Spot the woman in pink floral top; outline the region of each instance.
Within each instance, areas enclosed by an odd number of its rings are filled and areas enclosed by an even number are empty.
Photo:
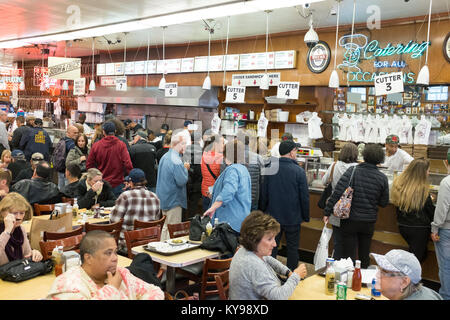
[[[46,298],[56,300],[164,300],[164,292],[158,287],[148,283],[132,275],[128,269],[117,266],[117,246],[114,238],[107,232],[96,230],[86,234],[80,245],[80,252],[82,263],[81,267],[73,267],[61,275],[56,278]]]

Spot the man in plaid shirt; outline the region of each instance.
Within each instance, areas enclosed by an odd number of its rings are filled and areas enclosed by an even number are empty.
[[[117,222],[121,219],[124,219],[120,236],[119,245],[120,250],[126,251],[126,246],[123,232],[126,231],[134,230],[134,220],[149,221],[157,220],[161,218],[160,205],[160,201],[156,194],[146,189],[147,182],[143,170],[136,168],[130,171],[129,176],[125,178],[129,185],[130,189],[122,193],[116,201],[114,209],[111,211],[110,218],[111,223]]]

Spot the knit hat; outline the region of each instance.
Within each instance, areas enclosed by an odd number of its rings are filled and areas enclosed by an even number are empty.
[[[192,124],[192,121],[188,120],[187,119],[184,123],[184,127],[186,127],[191,124]]]
[[[287,154],[293,150],[295,148],[300,148],[302,144],[296,143],[292,140],[281,141],[279,148],[279,154],[282,156]]]
[[[386,144],[399,144],[399,137],[396,135],[390,135],[386,137]]]
[[[115,133],[116,127],[114,123],[112,122],[105,122],[102,127],[105,132],[107,135]]]
[[[394,249],[383,255],[371,253],[370,255],[374,258],[379,267],[387,271],[404,273],[403,274],[409,277],[414,284],[420,283],[421,277],[421,271],[422,271],[420,263],[413,253],[398,249]]]
[[[165,123],[161,125],[161,129],[165,130],[169,130],[169,128],[168,124],[165,124]]]

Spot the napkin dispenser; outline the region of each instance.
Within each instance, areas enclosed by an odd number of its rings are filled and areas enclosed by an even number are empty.
[[[65,261],[64,268],[64,272],[70,269],[71,268],[81,265],[81,259],[80,254],[75,251],[72,250],[70,251],[63,252],[64,260]]]

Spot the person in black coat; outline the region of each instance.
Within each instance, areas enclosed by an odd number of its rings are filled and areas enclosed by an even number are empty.
[[[389,202],[389,189],[388,180],[385,174],[378,170],[377,165],[383,163],[385,155],[381,146],[376,144],[370,144],[365,146],[363,153],[364,162],[356,166],[350,167],[343,175],[340,179],[328,201],[324,213],[324,222],[328,224],[328,218],[333,212],[334,206],[349,185],[354,188],[350,214],[348,219],[341,219],[340,227],[334,229],[334,234],[336,237],[336,241],[341,243],[340,250],[334,254],[336,260],[350,257],[353,261],[360,260],[362,268],[367,268],[371,262],[369,257],[371,241],[374,231],[378,210],[378,206],[386,207]],[[350,179],[354,169],[352,181]],[[356,256],[356,251],[358,251],[358,259]]]
[[[26,167],[20,171],[14,179],[13,178],[12,184],[16,184],[15,183],[25,179],[31,179],[38,163],[44,160],[44,156],[40,153],[34,153],[32,156],[28,166],[24,166]]]
[[[187,190],[187,210],[184,210],[184,215],[183,221],[187,221],[188,219],[193,217],[197,214],[199,214],[199,202],[201,198],[201,185],[202,181],[201,164],[201,160],[203,153],[202,147],[200,146],[199,141],[194,140],[194,134],[191,134],[191,138],[192,144],[187,146],[184,154],[183,155],[183,162],[187,162],[191,165],[188,171],[188,181],[186,186]]]
[[[31,167],[30,163],[25,160],[25,156],[23,152],[20,150],[16,149],[11,152],[12,162],[8,165],[7,170],[8,168],[11,172],[12,176],[12,181],[14,181],[22,170],[25,169],[30,169],[31,171]],[[31,172],[31,175],[27,178],[31,178],[32,174]]]
[[[86,176],[79,181],[76,196],[79,207],[81,209],[85,208],[90,209],[93,207],[111,207],[115,205],[116,197],[112,191],[111,185],[106,181],[102,179],[102,174],[97,168],[88,169]]]
[[[134,138],[133,145],[131,145],[129,151],[131,160],[134,168],[138,168],[144,171],[146,177],[147,183],[146,187],[152,192],[156,192],[156,149],[154,145],[150,143],[146,140],[148,134],[142,130],[138,131]]]
[[[18,149],[19,149],[20,145],[20,142],[23,135],[25,133],[30,129],[30,127],[27,122],[26,126],[25,123],[25,118],[22,116],[18,116],[16,119],[16,123],[18,127],[14,130],[11,142],[10,141],[11,149],[11,150]]]
[[[78,186],[79,180],[81,176],[81,170],[80,166],[74,163],[69,163],[66,167],[65,171],[65,175],[69,183],[60,189],[60,190],[64,197],[71,198],[76,198],[78,194]]]

